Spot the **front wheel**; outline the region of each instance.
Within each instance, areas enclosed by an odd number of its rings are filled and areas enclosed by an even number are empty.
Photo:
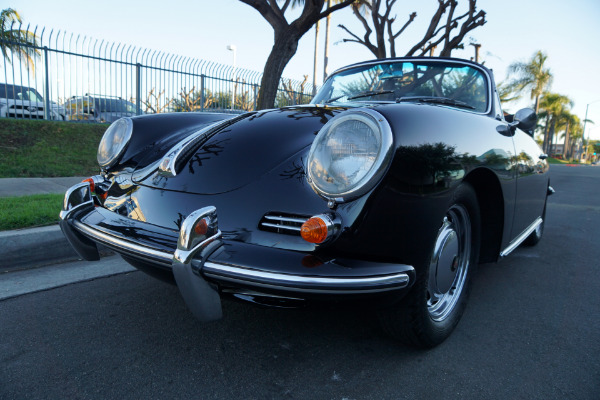
[[[449,336],[459,321],[465,309],[470,289],[471,274],[478,261],[480,237],[480,212],[475,191],[469,184],[463,183],[455,191],[453,202],[446,212],[437,234],[430,259],[417,270],[417,280],[410,292],[399,305],[381,310],[379,316],[383,329],[392,336],[407,344],[425,348],[436,346]]]

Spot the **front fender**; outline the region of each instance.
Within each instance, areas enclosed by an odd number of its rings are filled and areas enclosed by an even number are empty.
[[[139,116],[131,118],[133,125],[133,134],[125,152],[122,157],[119,164],[120,167],[128,166],[133,168],[147,165],[159,158],[168,149],[182,139],[196,131],[221,120],[236,116],[232,114],[210,113],[165,113]]]

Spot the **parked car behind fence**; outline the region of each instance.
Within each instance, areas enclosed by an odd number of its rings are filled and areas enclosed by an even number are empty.
[[[0,117],[22,118],[35,119],[44,119],[45,115],[45,103],[43,98],[36,89],[30,87],[12,84],[0,83]],[[50,110],[48,114],[48,118],[54,120],[64,120],[65,110],[54,102],[50,102]]]
[[[102,123],[107,122],[111,123],[122,117],[130,117],[136,115],[136,106],[130,102],[118,97],[91,95],[86,93],[84,96],[74,96],[65,102],[64,107],[66,111],[66,120],[98,122]]]

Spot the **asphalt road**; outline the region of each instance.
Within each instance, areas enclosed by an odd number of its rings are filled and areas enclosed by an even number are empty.
[[[600,167],[579,167],[551,166],[552,184],[558,193],[549,199],[545,236],[536,248],[520,248],[499,263],[480,265],[468,309],[452,337],[433,351],[417,351],[402,346],[384,336],[371,314],[354,312],[262,309],[230,301],[224,302],[224,320],[204,325],[193,319],[175,288],[136,271],[24,295],[0,301],[0,399],[186,399],[401,399],[600,399],[600,205]]]

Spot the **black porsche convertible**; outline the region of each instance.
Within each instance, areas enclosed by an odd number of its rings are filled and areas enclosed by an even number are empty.
[[[189,309],[204,322],[222,318],[221,297],[229,296],[270,307],[343,304],[370,307],[378,315],[385,331],[399,340],[420,347],[433,347],[449,336],[464,312],[475,266],[507,255],[522,243],[536,245],[543,233],[547,196],[551,193],[546,156],[532,138],[537,116],[527,108],[505,119],[491,71],[477,63],[451,58],[397,58],[353,64],[332,73],[310,104],[234,115],[207,113],[174,113],[121,118],[108,127],[97,150],[100,173],[67,190],[60,218],[63,232],[80,256],[89,261],[99,259],[98,243],[113,249],[132,265],[151,274],[173,277]]]

